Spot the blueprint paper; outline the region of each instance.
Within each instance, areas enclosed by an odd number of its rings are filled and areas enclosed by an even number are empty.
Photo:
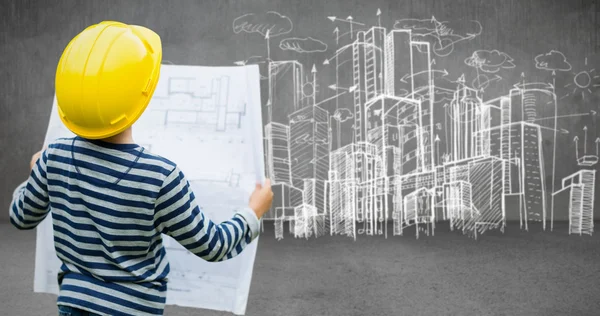
[[[246,207],[256,181],[264,181],[264,170],[259,75],[258,65],[238,67],[213,67],[162,65],[161,77],[152,100],[143,115],[133,126],[133,134],[136,142],[152,152],[176,162],[188,179],[200,206],[208,218],[218,223],[230,219],[237,208]],[[167,304],[226,311],[241,315],[245,314],[258,240],[253,241],[238,257],[219,263],[210,263],[196,257],[170,237],[163,235],[171,268],[168,285]],[[54,251],[51,213],[37,228],[34,288],[35,292],[58,294],[57,274],[61,264]],[[75,136],[66,129],[58,117],[55,100],[45,141],[46,145],[57,138]]]

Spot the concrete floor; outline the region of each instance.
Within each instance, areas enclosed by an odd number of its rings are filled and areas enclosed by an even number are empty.
[[[475,241],[439,226],[434,237],[421,237],[416,241],[413,230],[407,230],[405,237],[359,237],[357,241],[342,237],[323,237],[318,239],[302,240],[289,237],[281,241],[274,240],[271,225],[267,226],[259,245],[250,294],[247,316],[352,315],[458,315],[462,316],[511,315],[535,316],[562,315],[600,315],[600,233],[593,236],[569,236],[564,225],[556,225],[554,233],[542,232],[540,227],[532,227],[529,232],[522,232],[510,222],[506,233],[490,232]],[[56,315],[55,296],[33,293],[35,235],[33,231],[23,232],[14,229],[7,222],[0,225],[0,278],[0,315]],[[226,313],[168,306],[164,315],[231,315]]]

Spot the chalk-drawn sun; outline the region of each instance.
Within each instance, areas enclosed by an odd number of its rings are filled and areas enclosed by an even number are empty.
[[[313,96],[315,92],[315,88],[311,82],[307,82],[309,83],[305,83],[302,88],[303,97],[311,97]]]
[[[306,77],[305,76],[304,83],[301,88],[301,97],[304,101],[305,102],[313,102],[320,89],[319,84],[315,82],[313,78],[311,78]]]
[[[578,73],[574,73],[573,83],[566,84],[564,88],[574,89],[565,96],[580,94],[585,101],[586,92],[592,94],[592,88],[596,87],[600,87],[600,75],[598,75],[595,68],[582,70]],[[585,62],[586,69],[588,62],[586,57]]]

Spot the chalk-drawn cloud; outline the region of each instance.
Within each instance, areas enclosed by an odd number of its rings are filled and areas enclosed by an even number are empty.
[[[327,45],[323,42],[319,40],[310,37],[307,38],[288,38],[281,41],[279,45],[280,49],[284,50],[288,50],[295,51],[299,53],[306,53],[323,52],[327,51]]]
[[[343,108],[336,110],[332,117],[337,121],[340,122],[344,122],[352,118],[353,118],[353,116],[349,109]]]
[[[572,67],[562,52],[551,50],[549,53],[541,54],[535,57],[536,67],[538,69],[553,71],[568,71],[572,69]]]
[[[448,56],[454,49],[454,45],[460,42],[470,40],[478,36],[482,33],[482,26],[478,21],[472,20],[444,21],[438,21],[433,15],[431,19],[405,19],[397,20],[394,25],[394,29],[400,29],[411,30],[412,38],[416,40],[429,40],[433,45],[433,50],[436,55],[441,56]]]
[[[465,59],[465,64],[470,66],[481,70],[488,73],[495,73],[502,69],[510,69],[515,67],[513,60],[510,56],[505,53],[495,50],[490,51],[486,50],[476,50],[472,55],[472,56]]]
[[[241,32],[252,33],[258,33],[264,36],[268,33],[270,38],[291,32],[293,27],[291,20],[287,17],[273,11],[269,11],[269,12],[258,14],[251,13],[240,16],[233,21],[233,31],[237,34]]]
[[[431,19],[403,19],[395,21],[393,28],[396,29],[409,29],[415,31],[423,31],[415,33],[421,35],[425,33],[435,31],[435,25]]]

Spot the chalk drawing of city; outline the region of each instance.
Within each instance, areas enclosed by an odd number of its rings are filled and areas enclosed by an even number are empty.
[[[527,231],[534,222],[549,231],[553,230],[556,209],[568,209],[569,234],[592,234],[595,185],[595,170],[600,140],[593,130],[568,131],[560,126],[565,117],[596,116],[596,111],[563,115],[558,110],[572,95],[590,95],[600,86],[599,75],[587,62],[580,73],[560,51],[542,52],[531,61],[538,71],[552,77],[551,82],[528,81],[526,74],[517,72],[509,89],[494,97],[487,93],[493,85],[506,81],[503,76],[516,71],[516,62],[508,53],[493,49],[474,50],[464,61],[463,67],[476,75],[467,80],[465,75],[437,68],[436,60],[452,55],[460,47],[483,33],[480,21],[444,21],[435,17],[424,19],[397,19],[390,30],[382,26],[381,10],[376,10],[370,25],[349,17],[323,16],[331,21],[331,31],[308,35],[296,30],[290,18],[276,11],[248,13],[235,19],[232,24],[233,33],[246,35],[265,45],[264,50],[234,64],[260,64],[262,84],[268,87],[268,94],[263,96],[265,157],[267,176],[273,180],[274,205],[265,217],[266,225],[274,225],[275,237],[282,240],[287,234],[299,239],[339,234],[355,239],[361,235],[397,236],[405,234],[408,227],[416,225],[416,238],[433,235],[441,223],[474,238],[493,228],[505,232],[508,212],[519,221],[519,228]],[[581,170],[573,174],[564,174],[556,160],[559,150],[563,156],[566,148],[557,148],[557,140],[570,138],[575,149],[572,160]],[[557,100],[556,73],[575,76],[564,88],[565,93]],[[303,64],[298,60],[315,60],[297,56],[328,56],[321,62]],[[293,56],[284,60],[273,60],[275,48],[280,50],[279,56]],[[315,97],[323,88],[329,92],[325,97]],[[394,223],[388,232],[388,221]],[[321,71],[329,74],[320,78]]]

